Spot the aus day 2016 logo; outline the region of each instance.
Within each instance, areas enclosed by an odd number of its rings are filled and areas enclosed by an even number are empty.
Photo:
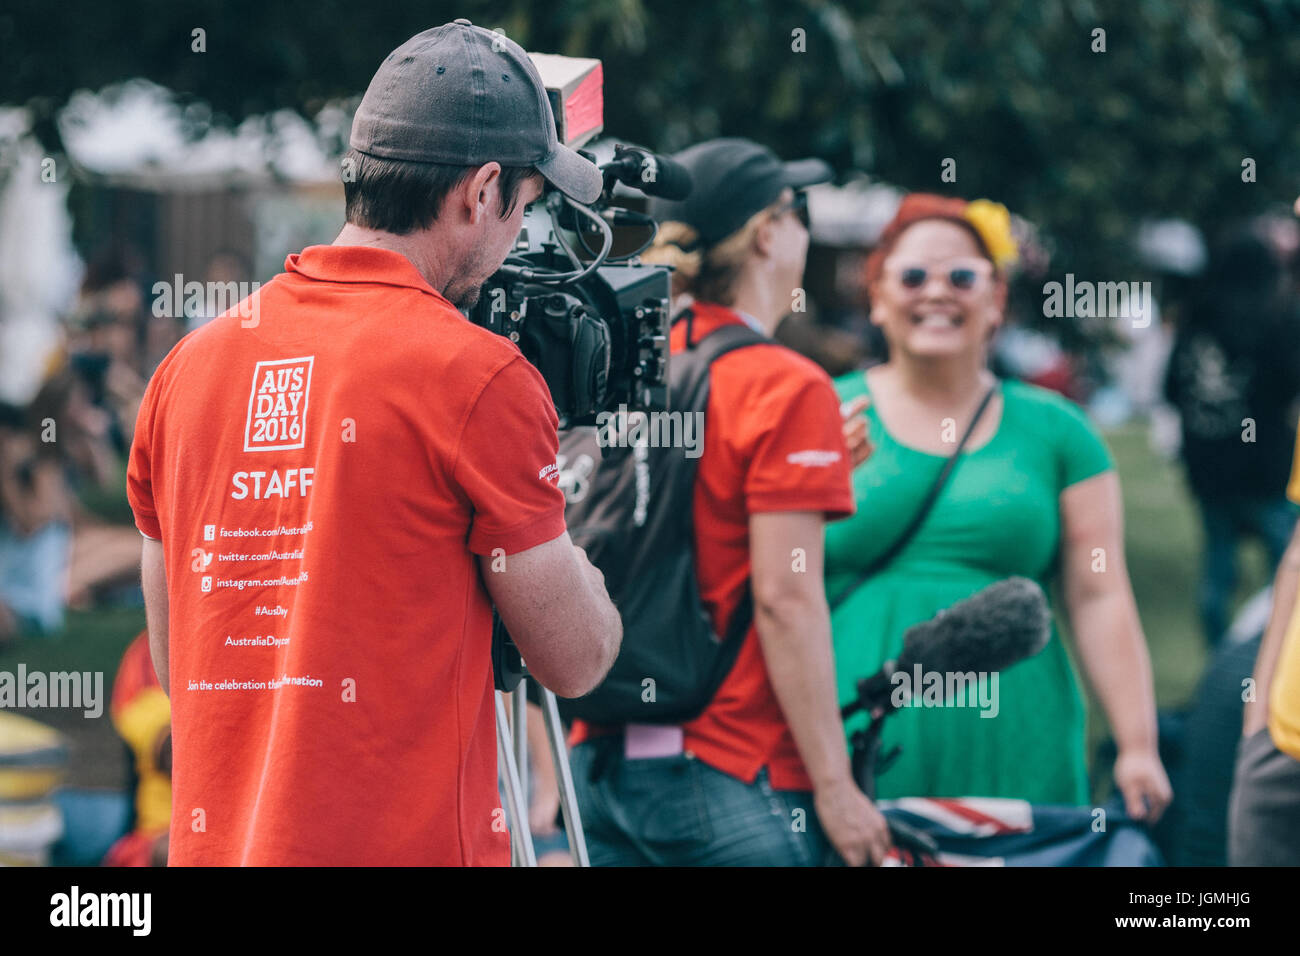
[[[245,452],[297,449],[305,447],[305,424],[314,356],[257,362],[254,370],[246,423],[244,448]]]

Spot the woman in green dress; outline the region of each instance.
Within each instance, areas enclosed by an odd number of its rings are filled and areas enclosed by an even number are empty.
[[[1157,751],[1155,704],[1149,658],[1125,566],[1120,488],[1107,447],[1078,408],[1057,394],[1030,385],[996,380],[987,367],[987,345],[1001,320],[1006,296],[1003,268],[1016,252],[1005,210],[991,203],[908,195],[867,264],[873,323],[881,328],[889,348],[888,362],[836,381],[842,400],[866,406],[871,455],[853,474],[857,514],[827,528],[826,577],[832,620],[840,703],[851,701],[856,681],[899,654],[906,629],[999,580],[1018,574],[1036,580],[1050,597],[1059,583],[1079,663],[1102,703],[1119,747],[1113,774],[1131,816],[1155,820],[1173,797]],[[883,748],[901,745],[900,757],[878,780],[878,796],[983,796],[1020,798],[1037,803],[1084,804],[1089,798],[1084,749],[1086,712],[1070,660],[1055,627],[1046,649],[989,679],[982,699],[973,694],[960,706],[911,706],[897,711],[884,723]],[[855,586],[862,572],[901,535],[989,389],[994,392],[945,487],[919,530],[885,568]],[[845,723],[850,733],[866,720],[860,716]]]

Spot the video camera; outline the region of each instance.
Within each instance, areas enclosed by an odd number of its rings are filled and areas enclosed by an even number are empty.
[[[611,159],[600,164],[592,152],[582,151],[602,172],[604,184],[600,197],[588,208],[553,190],[527,211],[515,248],[497,273],[488,280],[469,316],[471,322],[512,339],[547,381],[562,428],[594,424],[598,413],[624,405],[629,410],[651,411],[667,409],[670,306],[670,267],[642,264],[636,257],[652,243],[658,226],[650,216],[615,204],[615,188],[621,184],[644,194],[683,199],[690,189],[690,176],[679,166],[640,147],[616,145]],[[530,54],[542,75],[555,113],[559,139],[574,147],[600,132],[600,61]],[[645,228],[648,237],[629,251],[614,255],[614,226]],[[590,239],[600,237],[600,251],[591,249]]]

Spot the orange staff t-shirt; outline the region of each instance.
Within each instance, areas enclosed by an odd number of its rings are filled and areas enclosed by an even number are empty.
[[[287,258],[285,270],[237,308],[186,336],[160,364],[142,402],[130,457],[127,486],[138,529],[164,546],[169,600],[169,651],[174,753],[170,862],[174,865],[507,864],[509,853],[498,792],[490,638],[492,610],[474,555],[505,557],[552,540],[564,532],[563,497],[557,486],[557,417],[543,379],[510,341],[472,325],[399,254],[374,248],[315,246]]]

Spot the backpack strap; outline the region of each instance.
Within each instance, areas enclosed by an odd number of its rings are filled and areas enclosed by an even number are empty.
[[[745,324],[725,324],[697,340],[693,339],[694,312],[688,307],[673,320],[686,322],[686,348],[672,356],[670,368],[674,373],[672,396],[674,404],[684,409],[702,411],[706,409],[709,389],[709,371],[713,362],[731,352],[754,345],[773,344],[774,340]],[[719,656],[713,686],[718,688],[733,666],[753,618],[753,599],[750,581],[747,577],[740,601],[729,619],[725,634],[720,635],[724,653]],[[688,521],[692,521],[691,509],[687,509]]]
[[[704,410],[707,404],[710,366],[719,358],[738,349],[760,344],[774,344],[772,339],[744,324],[729,324],[721,326],[698,340],[692,340],[694,313],[689,308],[674,321],[686,321],[687,347],[671,357],[670,368],[672,379],[671,399],[674,407],[689,410]]]

